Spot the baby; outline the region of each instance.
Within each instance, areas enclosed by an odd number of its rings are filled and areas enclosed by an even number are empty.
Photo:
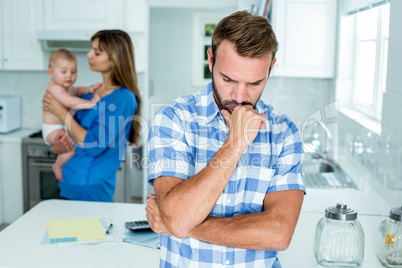
[[[74,87],[73,84],[75,83],[77,76],[77,61],[75,55],[71,52],[65,49],[58,49],[51,54],[49,60],[49,67],[47,72],[51,79],[48,85],[47,89],[54,97],[56,99],[66,107],[70,109],[78,105],[79,105],[80,109],[91,109],[100,99],[99,95],[94,94],[93,100],[85,100],[79,97],[88,92],[92,92],[102,84],[97,84],[92,87]],[[53,145],[58,134],[66,129],[66,128],[62,121],[56,116],[49,112],[43,112],[43,117],[42,132],[45,143],[49,145]],[[73,150],[70,152],[59,154],[52,168],[57,180],[62,181],[62,168],[67,161],[74,155],[75,151]]]

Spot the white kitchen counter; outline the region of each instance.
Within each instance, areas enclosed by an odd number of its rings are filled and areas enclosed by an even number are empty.
[[[324,217],[324,213],[320,213],[302,212],[299,219],[291,244],[287,250],[279,253],[279,260],[284,268],[291,268],[295,267],[300,268],[307,268],[324,267],[317,264],[314,254],[314,242],[316,225],[321,218]],[[375,252],[376,248],[377,230],[380,224],[386,217],[378,216],[363,216],[358,214],[358,219],[362,225],[365,237],[365,245],[364,260],[362,266],[364,268],[378,268],[383,267],[377,258]]]
[[[42,245],[40,244],[47,230],[47,220],[61,218],[85,218],[89,217],[110,218],[118,218],[130,220],[145,220],[145,205],[139,204],[113,203],[90,202],[59,200],[48,200],[40,203],[17,220],[0,233],[0,267],[70,267],[147,267],[159,267],[159,262],[160,254],[159,250],[144,247],[122,242],[108,242],[95,245],[60,246],[54,245]]]
[[[318,189],[308,188],[306,189],[307,193],[305,196],[302,209],[303,212],[313,212],[324,213],[326,207],[334,206],[338,203],[347,203],[348,207],[358,211],[359,215],[372,215],[383,216],[388,215],[391,207],[392,207],[369,182],[367,171],[352,158],[345,154],[340,156],[340,166],[350,177],[356,184],[359,189]]]
[[[145,205],[141,204],[113,203],[91,202],[59,200],[48,200],[40,203],[0,233],[0,267],[129,267],[159,267],[160,251],[127,243],[108,242],[95,245],[85,245],[61,247],[56,245],[44,245],[40,244],[46,232],[48,219],[96,217],[103,218],[120,218],[130,220],[145,220]],[[304,268],[321,267],[316,264],[313,247],[316,224],[324,214],[322,213],[302,212],[290,246],[286,251],[279,253],[279,258],[284,268]],[[382,267],[375,255],[375,245],[378,225],[385,217],[375,216],[358,216],[365,234],[365,254],[363,268],[371,268]]]
[[[19,144],[22,140],[22,138],[26,137],[31,134],[39,130],[40,127],[36,129],[28,128],[24,128],[10,132],[11,133],[0,133],[0,142],[19,142]]]

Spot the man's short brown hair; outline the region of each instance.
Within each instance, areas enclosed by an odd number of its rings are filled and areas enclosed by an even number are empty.
[[[222,19],[217,25],[213,34],[212,41],[213,63],[215,62],[219,45],[225,40],[227,40],[235,45],[236,50],[239,55],[243,57],[258,58],[267,56],[271,54],[273,61],[278,48],[278,42],[270,24],[266,18],[253,15],[246,11],[239,11]]]
[[[77,61],[75,55],[70,51],[66,49],[60,48],[62,49],[58,49],[51,53],[50,57],[49,58],[49,68],[52,68],[54,65],[57,59],[61,59],[59,58],[65,59],[71,61]]]

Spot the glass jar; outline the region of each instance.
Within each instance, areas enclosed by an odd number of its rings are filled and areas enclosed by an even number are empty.
[[[316,257],[318,264],[325,266],[337,267],[357,267],[362,265],[364,256],[364,234],[363,229],[360,223],[357,219],[357,212],[347,207],[347,204],[339,203],[334,207],[328,207],[325,211],[325,216],[318,223],[316,228],[314,248]]]
[[[402,267],[402,207],[395,207],[390,210],[389,218],[383,221],[380,225],[378,231],[378,240],[376,253],[378,258],[382,264],[386,267]]]

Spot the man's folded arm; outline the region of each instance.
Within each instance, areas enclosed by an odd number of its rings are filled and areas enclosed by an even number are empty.
[[[191,230],[205,220],[216,203],[226,186],[237,165],[239,157],[235,157],[236,153],[229,145],[222,148],[217,152],[209,163],[200,172],[186,180],[174,177],[162,176],[153,180],[153,183],[161,217],[166,226],[173,235],[179,238],[185,238]]]
[[[286,250],[289,245],[295,229],[305,193],[301,190],[285,190],[281,191],[267,193],[264,200],[264,211],[259,213],[242,214],[231,217],[208,217],[200,224],[191,231],[187,236],[206,242],[218,245],[239,248],[257,250]]]

